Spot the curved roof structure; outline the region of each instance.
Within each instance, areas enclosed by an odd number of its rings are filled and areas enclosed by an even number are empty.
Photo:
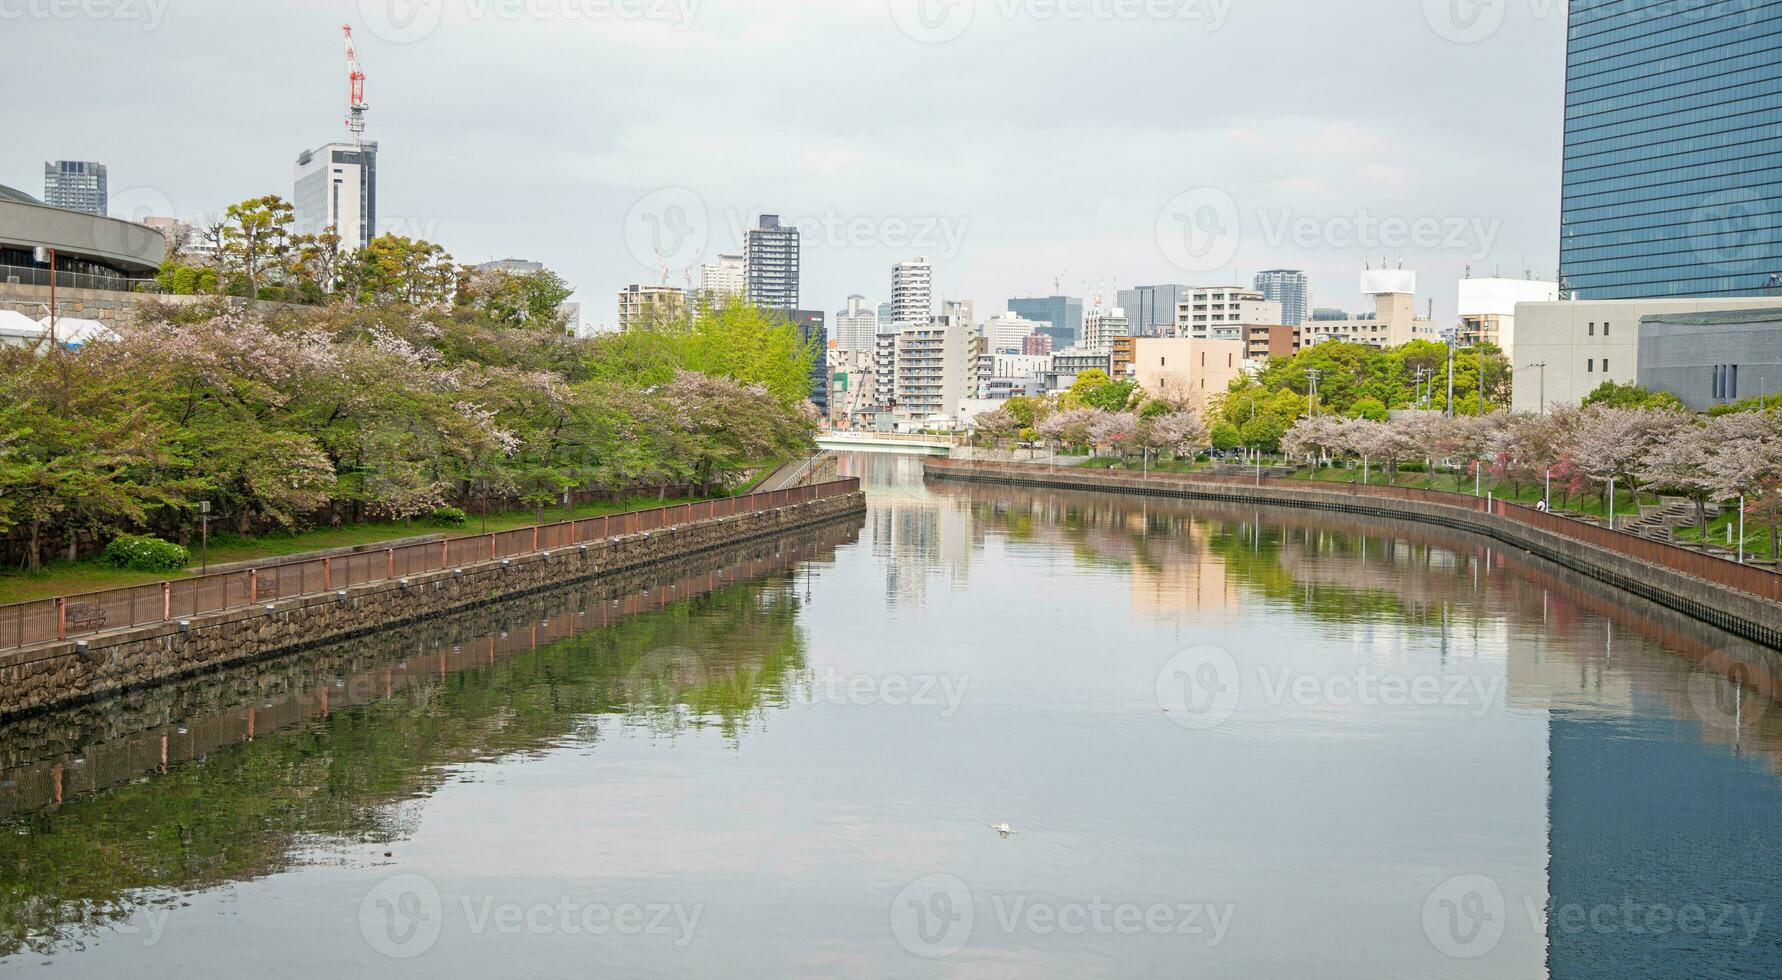
[[[55,248],[62,257],[85,259],[104,264],[131,274],[153,273],[159,269],[166,252],[166,238],[160,231],[138,223],[47,206],[26,197],[23,201],[0,192],[0,246],[28,250],[41,246]]]
[[[4,185],[0,185],[0,201],[8,201],[37,204],[41,202],[25,193]]]

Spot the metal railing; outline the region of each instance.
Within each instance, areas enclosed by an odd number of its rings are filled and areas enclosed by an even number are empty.
[[[0,651],[117,629],[176,621],[190,617],[452,569],[692,523],[759,512],[859,492],[860,480],[851,478],[815,485],[523,528],[337,556],[0,606]]]
[[[1618,531],[1502,500],[1444,491],[1264,477],[1260,478],[1203,474],[1114,473],[1110,471],[1073,472],[1074,468],[1048,470],[1034,465],[1016,465],[932,459],[926,464],[929,469],[998,472],[1030,478],[1042,475],[1075,477],[1068,481],[1085,487],[1174,483],[1317,492],[1344,496],[1383,498],[1431,504],[1491,515],[1771,601],[1782,602],[1782,574],[1759,567]]]

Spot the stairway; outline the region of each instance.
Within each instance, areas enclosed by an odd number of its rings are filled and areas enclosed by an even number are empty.
[[[1656,505],[1641,504],[1639,517],[1618,518],[1617,529],[1654,540],[1669,542],[1673,541],[1676,528],[1693,525],[1697,518],[1695,503],[1687,498],[1665,497]],[[1710,503],[1706,509],[1710,522],[1718,515],[1719,507]]]

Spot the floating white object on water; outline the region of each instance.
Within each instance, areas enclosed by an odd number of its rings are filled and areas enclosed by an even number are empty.
[[[1001,838],[1006,839],[1017,832],[1006,822],[990,825],[990,829],[994,830],[999,834]]]

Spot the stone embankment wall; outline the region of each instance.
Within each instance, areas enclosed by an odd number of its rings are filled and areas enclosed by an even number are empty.
[[[1255,488],[1238,483],[1197,483],[1188,478],[1123,476],[1104,471],[1090,472],[1022,466],[976,466],[944,463],[927,463],[926,474],[932,478],[1085,491],[1100,491],[1281,506],[1401,518],[1480,534],[1506,543],[1765,646],[1782,650],[1782,604],[1497,515],[1465,507],[1314,489],[1285,488],[1277,484]]]
[[[698,522],[546,552],[350,588],[337,593],[275,601],[264,606],[229,610],[174,623],[161,623],[24,649],[0,656],[0,719],[37,712],[250,660],[308,648],[576,582],[613,575],[832,520],[864,510],[864,494],[854,493],[748,514]]]

